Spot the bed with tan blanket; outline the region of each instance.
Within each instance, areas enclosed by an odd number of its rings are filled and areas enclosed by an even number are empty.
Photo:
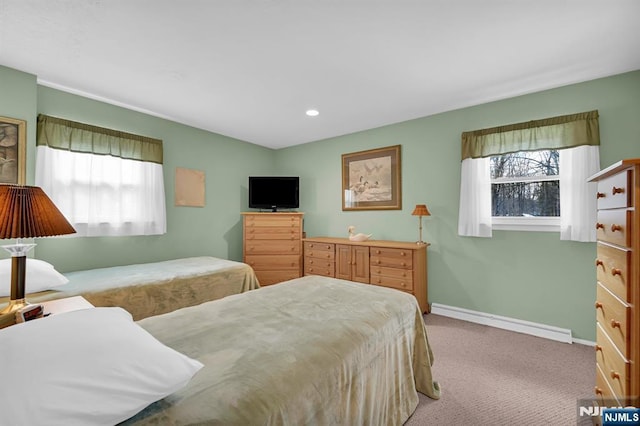
[[[252,268],[244,263],[207,256],[200,256],[156,262],[94,269],[64,273],[68,283],[51,290],[28,295],[27,300],[32,303],[72,296],[81,295],[95,306],[102,307],[119,306],[131,313],[136,320],[173,311],[177,309],[198,304],[231,295],[259,288],[259,283]],[[9,301],[8,297],[0,298],[0,306]]]
[[[325,277],[308,276],[137,321],[121,307],[91,307],[59,313],[0,329],[0,375],[10,389],[0,401],[1,424],[41,424],[49,426],[177,425],[386,426],[402,425],[416,409],[419,392],[438,400],[441,392],[432,375],[433,356],[420,309],[414,297],[401,291]]]
[[[201,362],[204,366],[183,389],[151,405],[123,424],[128,425],[292,425],[374,425],[387,426],[403,424],[414,411],[418,403],[417,391],[435,399],[439,398],[440,390],[431,373],[433,358],[421,312],[414,296],[394,290],[320,276],[307,276],[287,282],[139,321],[141,326],[166,345]]]

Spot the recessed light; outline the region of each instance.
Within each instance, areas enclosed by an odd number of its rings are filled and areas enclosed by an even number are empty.
[[[306,111],[306,115],[311,117],[315,117],[315,116],[319,115],[319,111],[314,109],[310,109]]]

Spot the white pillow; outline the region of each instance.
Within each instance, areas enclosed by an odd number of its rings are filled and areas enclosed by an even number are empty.
[[[61,285],[68,283],[69,281],[65,276],[56,271],[52,265],[44,261],[27,257],[25,275],[25,293],[34,293],[54,288]],[[0,262],[0,296],[10,296],[12,259],[2,259]]]
[[[131,417],[152,403],[184,387],[204,365],[164,345],[133,321],[131,315],[121,308],[88,308],[29,321],[0,330],[0,375],[4,390],[0,399],[0,423],[15,425],[114,425]]]

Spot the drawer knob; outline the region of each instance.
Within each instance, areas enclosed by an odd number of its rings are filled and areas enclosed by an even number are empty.
[[[331,258],[331,254],[327,254],[326,256],[327,258]]]
[[[595,303],[595,308],[597,309],[601,309],[603,306],[601,302],[597,301]]]
[[[597,198],[600,199],[598,198],[602,198],[606,197],[606,194],[605,193],[597,192]]]
[[[404,252],[399,253],[402,255],[400,256],[406,256],[406,253]]]
[[[315,262],[313,260],[309,260],[308,262],[309,264],[313,264]]]
[[[309,272],[313,272],[315,270],[313,268],[309,268],[308,270]]]
[[[315,246],[311,243],[307,245],[309,246],[308,247],[312,248]]]
[[[600,223],[596,223],[595,228],[598,229],[604,229],[604,224]]]
[[[621,323],[618,321],[614,319],[612,319],[611,322],[611,327],[614,328],[621,328]]]
[[[331,249],[331,247],[332,246],[328,245],[327,244],[326,249]]]
[[[597,386],[595,386],[594,389],[595,394],[600,395],[604,394],[603,393],[601,389]]]
[[[602,260],[598,259],[596,259],[595,263],[596,267],[601,266],[604,268],[604,262]]]
[[[613,224],[611,226],[611,231],[614,232],[618,231],[622,231],[622,229],[623,229],[621,225]]]
[[[613,276],[620,275],[620,276],[622,275],[622,271],[620,269],[614,268],[613,268],[611,272]]]
[[[376,250],[376,254],[381,254],[381,251],[380,250]]]
[[[615,380],[616,379],[620,379],[620,375],[619,373],[615,371],[611,371],[610,374],[611,378]]]
[[[602,351],[602,347],[596,344],[594,348],[596,352],[601,351]]]
[[[401,286],[404,287],[406,287],[406,284],[403,282],[401,282]]]
[[[624,193],[624,188],[618,187],[613,186],[612,190],[612,194],[614,195],[620,193]]]

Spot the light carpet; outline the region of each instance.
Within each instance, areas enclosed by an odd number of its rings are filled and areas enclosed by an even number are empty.
[[[441,400],[433,400],[420,394],[419,406],[404,426],[441,425],[451,426],[514,425],[574,425],[578,424],[578,400],[592,397],[595,381],[595,356],[593,347],[579,344],[569,344],[441,316],[430,314],[425,316],[428,335],[434,354],[433,376],[443,388]],[[585,418],[579,424],[589,424]]]

